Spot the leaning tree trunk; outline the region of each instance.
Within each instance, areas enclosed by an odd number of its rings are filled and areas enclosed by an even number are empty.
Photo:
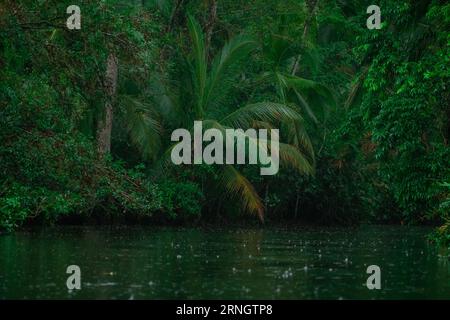
[[[108,57],[104,87],[105,87],[106,96],[105,109],[103,115],[98,122],[97,135],[97,150],[100,157],[102,157],[106,154],[110,152],[111,146],[111,137],[113,114],[113,104],[116,92],[117,83],[118,67],[118,61],[116,56],[111,53]]]
[[[306,41],[306,40],[308,36],[311,25],[314,19],[315,11],[317,7],[319,0],[307,0],[306,3],[307,11],[307,15],[304,26],[303,30],[302,39],[301,37],[302,42]],[[301,56],[302,55],[298,55],[295,60],[291,73],[291,75],[295,75],[298,69]]]

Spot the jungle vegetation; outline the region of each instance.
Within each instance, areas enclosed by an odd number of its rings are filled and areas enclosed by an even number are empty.
[[[366,27],[368,0],[203,0],[81,1],[81,30],[69,30],[66,26],[68,1],[4,0],[0,5],[0,228],[9,231],[28,224],[108,222],[119,221],[187,224],[210,223],[279,223],[288,222],[347,225],[361,223],[429,224],[439,226],[433,239],[440,242],[450,241],[450,154],[448,144],[450,134],[449,59],[450,3],[434,0],[377,1],[382,13],[382,29],[370,30]],[[202,120],[209,128],[280,128],[280,172],[275,176],[260,176],[256,167],[247,165],[173,166],[166,160],[173,145],[169,138],[175,128],[190,128],[194,120]]]

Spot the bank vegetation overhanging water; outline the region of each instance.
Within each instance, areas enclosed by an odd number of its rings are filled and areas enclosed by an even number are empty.
[[[296,222],[332,225],[354,225],[362,222],[402,224],[439,225],[433,237],[439,244],[450,241],[450,177],[449,49],[450,5],[440,1],[380,1],[382,29],[368,29],[365,1],[346,2],[329,0],[288,1],[262,0],[240,1],[230,0],[120,1],[85,1],[81,6],[82,19],[79,31],[66,28],[66,3],[54,0],[42,2],[5,0],[0,6],[0,229],[11,231],[25,225],[95,221],[101,223],[150,220],[168,224],[239,223],[252,219],[271,223]],[[190,129],[195,121],[203,121],[205,128],[278,128],[280,132],[280,170],[276,176],[261,176],[258,165],[171,165],[168,156],[172,147],[171,134],[177,128]]]

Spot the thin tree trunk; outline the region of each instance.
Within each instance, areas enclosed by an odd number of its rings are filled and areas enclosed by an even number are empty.
[[[295,219],[297,219],[298,213],[298,207],[300,198],[299,195],[298,190],[297,192],[296,198],[295,211],[295,216],[294,214]]]
[[[105,85],[106,97],[105,108],[104,113],[102,117],[98,122],[97,135],[97,150],[100,157],[102,157],[106,154],[110,152],[111,146],[111,136],[113,116],[113,104],[116,92],[117,83],[118,67],[118,62],[117,58],[114,54],[110,53],[107,60],[107,64],[105,80]]]
[[[268,210],[268,208],[269,202],[268,204],[269,198],[268,200],[269,192],[269,183],[267,183],[265,189],[264,206],[264,208],[267,214]]]
[[[302,37],[302,43],[306,39],[309,33],[311,23],[312,23],[317,5],[318,5],[319,0],[310,0],[306,2],[306,3],[308,11],[308,15],[305,21]],[[295,75],[298,69],[301,56],[302,55],[298,55],[296,58],[295,62],[292,69],[291,74],[293,76]]]
[[[446,115],[447,113],[447,131],[445,135],[444,133],[444,143],[447,147],[448,145],[448,141],[450,138],[450,108],[447,108]]]
[[[216,0],[209,0],[209,15],[208,20],[206,26],[206,49],[208,50],[209,47],[211,42],[211,39],[214,27],[217,17],[217,4]]]

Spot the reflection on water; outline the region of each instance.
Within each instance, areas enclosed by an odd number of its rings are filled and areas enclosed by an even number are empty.
[[[218,229],[214,230],[159,228],[116,228],[64,227],[21,232],[0,236],[0,298],[58,298],[181,299],[354,299],[442,298],[450,299],[450,268],[447,250],[438,250],[426,242],[425,236],[431,229],[389,226],[352,229],[275,229],[269,228],[254,230]],[[81,266],[82,290],[68,291],[66,285],[66,267],[73,264]],[[381,267],[382,290],[368,290],[365,284],[368,276],[366,268],[373,264]]]

